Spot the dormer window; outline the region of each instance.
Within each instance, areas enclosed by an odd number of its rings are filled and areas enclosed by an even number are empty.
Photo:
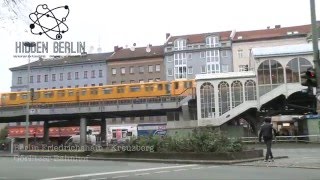
[[[219,46],[219,42],[218,37],[214,36],[210,36],[206,38],[206,43],[207,47],[215,47]]]
[[[182,39],[181,39],[174,41],[174,46],[175,50],[185,50],[186,48],[186,40]]]

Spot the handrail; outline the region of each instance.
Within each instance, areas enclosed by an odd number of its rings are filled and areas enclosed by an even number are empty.
[[[320,143],[320,134],[314,134],[312,135],[306,135],[288,136],[278,136],[274,137],[273,142],[307,142]],[[259,143],[259,137],[240,137],[241,141],[245,143]],[[233,139],[235,138],[230,138]],[[263,142],[263,139],[262,140]]]

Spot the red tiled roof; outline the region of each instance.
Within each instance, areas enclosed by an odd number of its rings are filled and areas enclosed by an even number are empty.
[[[279,28],[267,29],[258,30],[244,31],[236,32],[234,38],[233,36],[233,40],[234,42],[247,41],[263,39],[271,39],[285,37],[307,36],[311,31],[311,26],[310,24],[308,25],[295,26]],[[292,32],[292,35],[288,35],[287,32]],[[242,36],[242,40],[237,38],[241,36]],[[294,34],[295,31],[299,32],[296,34]]]
[[[163,56],[164,53],[163,46],[151,46],[151,50],[150,52],[146,52],[146,47],[136,47],[134,51],[131,51],[130,48],[126,49],[122,49],[118,50],[112,55],[107,59],[110,60],[114,60],[131,59],[146,58],[159,57]]]
[[[217,32],[209,33],[195,34],[187,35],[175,36],[171,36],[168,41],[168,42],[172,42],[177,39],[181,38],[183,39],[187,39],[187,43],[191,44],[198,43],[205,43],[205,39],[207,36],[215,34],[219,36],[220,38],[220,40],[228,40],[230,39],[230,35],[232,31],[226,31],[222,32]]]

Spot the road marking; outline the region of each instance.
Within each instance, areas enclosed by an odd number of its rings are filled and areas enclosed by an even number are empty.
[[[112,177],[112,179],[123,178],[128,177],[128,175],[123,175],[125,176],[116,176]]]
[[[149,173],[142,173],[138,174],[134,174],[137,176],[141,176],[151,174]]]
[[[220,166],[218,166],[209,166],[206,168],[216,168]]]
[[[115,174],[124,173],[139,172],[148,171],[157,170],[166,169],[179,168],[190,167],[199,166],[196,164],[190,164],[192,165],[187,165],[173,166],[169,166],[153,168],[138,169],[134,170],[128,170],[118,171],[106,172],[96,173],[84,174],[69,176],[57,177],[53,178],[49,178],[41,179],[42,180],[56,180],[69,179],[83,177],[97,176],[102,175],[106,175]]]
[[[89,179],[92,180],[107,180],[107,178],[98,178],[96,179]]]
[[[159,173],[167,173],[171,171],[157,171],[159,172],[153,172],[158,174]]]
[[[178,172],[179,171],[183,171],[188,169],[178,169],[176,170],[172,170]]]

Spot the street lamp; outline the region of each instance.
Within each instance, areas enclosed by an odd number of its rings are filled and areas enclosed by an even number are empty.
[[[31,48],[36,46],[37,45],[33,42],[26,42],[22,44],[29,48],[28,64],[27,75],[27,97],[26,114],[26,119],[25,136],[25,149],[28,148],[29,128],[29,123],[30,105],[30,84],[29,86],[30,80],[30,54]]]

